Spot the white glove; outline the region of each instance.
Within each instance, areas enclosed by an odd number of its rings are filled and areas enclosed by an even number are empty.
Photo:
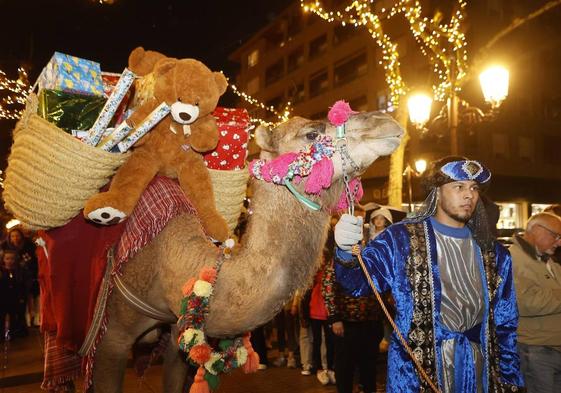
[[[363,239],[363,218],[347,214],[343,214],[338,222],[335,226],[334,234],[335,242],[340,249],[344,251],[351,251],[352,247]]]

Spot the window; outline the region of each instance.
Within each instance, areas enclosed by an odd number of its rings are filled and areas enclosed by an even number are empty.
[[[499,219],[497,223],[497,229],[511,229],[520,227],[521,217],[520,209],[520,205],[515,203],[496,203],[499,207]]]
[[[275,49],[280,47],[284,45],[284,35],[282,27],[278,25],[271,28],[265,35],[266,45],[267,49]]]
[[[253,95],[259,91],[259,80],[260,80],[259,76],[255,76],[247,83],[246,90],[247,94]]]
[[[535,152],[534,140],[529,137],[520,136],[518,139],[518,152],[519,158],[528,162],[534,162]]]
[[[561,145],[561,137],[557,136],[549,135],[544,135],[544,160],[547,164],[558,165],[559,161],[559,154],[558,150]]]
[[[324,33],[324,35],[320,36],[309,43],[309,56],[310,58],[314,58],[326,52],[327,50],[327,37]]]
[[[367,97],[364,95],[349,101],[349,104],[352,109],[356,111],[367,111],[368,109],[368,102]]]
[[[310,93],[310,97],[314,97],[328,90],[329,86],[328,74],[326,68],[310,76],[309,87]]]
[[[249,68],[253,67],[257,65],[259,60],[259,51],[258,49],[254,49],[247,57],[247,61],[248,67]]]
[[[506,134],[502,134],[494,133],[492,136],[492,145],[493,157],[497,159],[507,159],[510,155],[508,139]]]
[[[367,70],[367,63],[366,54],[364,52],[360,54],[355,56],[349,60],[345,59],[345,60],[335,64],[334,73],[334,82],[335,86],[340,86],[356,79],[361,76],[366,74]]]
[[[358,29],[351,25],[341,26],[343,25],[338,25],[334,28],[333,41],[333,45],[338,45],[344,42],[357,35]]]
[[[284,63],[283,59],[281,59],[266,69],[265,78],[265,85],[267,86],[276,81],[282,77],[284,73]]]
[[[287,68],[287,72],[291,72],[293,71],[303,64],[304,60],[304,51],[303,47],[300,47],[289,54],[288,59]]]
[[[288,17],[287,26],[287,33],[288,37],[293,37],[301,31],[302,25],[302,15],[300,12],[296,12],[298,13],[293,14]]]
[[[305,100],[305,87],[304,83],[300,83],[292,88],[289,92],[289,99],[293,105],[301,102]]]

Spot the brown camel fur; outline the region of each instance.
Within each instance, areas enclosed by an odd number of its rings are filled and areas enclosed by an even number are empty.
[[[217,337],[238,334],[248,331],[272,319],[298,288],[307,287],[316,271],[318,259],[324,244],[330,215],[327,211],[309,211],[284,187],[254,180],[253,211],[242,245],[224,265],[218,277],[206,324],[207,334]],[[213,266],[218,255],[217,248],[206,239],[196,219],[188,215],[182,215],[172,220],[154,240],[125,265],[123,280],[128,288],[157,308],[178,315],[182,296],[181,287],[187,279],[195,276],[203,266]],[[96,393],[121,392],[127,357],[135,340],[144,333],[154,328],[159,322],[136,312],[115,290],[108,304],[109,321],[108,330],[97,350],[94,372],[94,388]],[[377,112],[354,114],[347,124],[347,140],[350,155],[358,166],[361,174],[377,157],[390,154],[399,144],[402,130],[390,116]],[[335,128],[326,121],[312,121],[301,118],[294,118],[270,131],[261,128],[257,130],[256,140],[262,149],[261,158],[272,158],[286,152],[299,150],[320,134],[325,133],[335,138]],[[177,348],[177,330],[172,325],[172,339],[164,360],[164,391],[180,393],[184,382],[187,368]],[[333,184],[322,197],[314,199],[323,206],[334,206],[343,188],[340,156],[337,152],[333,158],[335,169]]]

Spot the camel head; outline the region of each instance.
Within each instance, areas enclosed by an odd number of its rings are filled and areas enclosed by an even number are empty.
[[[328,120],[310,120],[299,117],[292,118],[271,130],[260,126],[256,131],[256,142],[261,148],[260,162],[257,166],[258,176],[263,173],[276,183],[283,183],[274,180],[274,175],[280,173],[281,179],[287,171],[286,163],[299,154],[301,159],[303,153],[309,153],[312,145],[319,146],[319,150],[331,152],[326,157],[332,162],[327,165],[319,165],[323,168],[328,166],[329,182],[325,183],[326,176],[321,173],[315,177],[321,182],[324,189],[330,188],[331,184],[340,183],[343,177],[343,165],[349,178],[355,178],[364,172],[378,157],[391,154],[399,145],[403,130],[395,120],[390,116],[381,112],[352,113],[345,123],[345,140],[337,139],[336,132],[337,128]],[[314,169],[309,174],[311,179],[314,175]],[[339,146],[346,145],[342,153]],[[310,194],[309,189],[305,192]],[[316,194],[320,192],[310,192]]]

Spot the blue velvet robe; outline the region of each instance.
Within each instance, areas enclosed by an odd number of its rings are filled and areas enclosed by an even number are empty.
[[[497,280],[495,293],[490,293],[484,284],[485,313],[480,335],[481,347],[484,355],[483,384],[484,392],[490,393],[490,386],[501,385],[509,391],[518,391],[523,384],[516,347],[516,331],[518,323],[518,312],[513,284],[510,253],[498,242],[495,247],[496,276]],[[396,303],[395,323],[407,340],[412,324],[414,305],[410,280],[407,275],[407,260],[410,255],[410,234],[405,224],[399,223],[391,226],[367,245],[361,253],[369,274],[380,292],[391,291]],[[422,222],[426,241],[426,252],[430,274],[429,278],[433,301],[432,312],[432,327],[433,331],[436,375],[441,390],[442,388],[442,363],[441,348],[443,339],[450,338],[440,319],[441,283],[437,260],[435,235],[430,220],[426,219]],[[387,393],[420,392],[421,386],[414,364],[394,333],[388,355],[388,368]],[[355,296],[362,296],[372,293],[360,266],[348,267],[336,263],[336,278],[348,292]],[[491,363],[494,359],[489,359],[490,329],[490,320],[492,322],[497,343],[496,347],[499,354],[498,365],[499,381],[490,384]],[[337,248],[337,259],[345,264],[354,258],[349,254]],[[455,383],[455,393],[475,393],[474,387],[466,388]],[[481,257],[478,258],[483,283],[488,281]],[[465,364],[463,370],[474,371],[474,365]],[[493,310],[494,319],[490,318],[490,306]]]

